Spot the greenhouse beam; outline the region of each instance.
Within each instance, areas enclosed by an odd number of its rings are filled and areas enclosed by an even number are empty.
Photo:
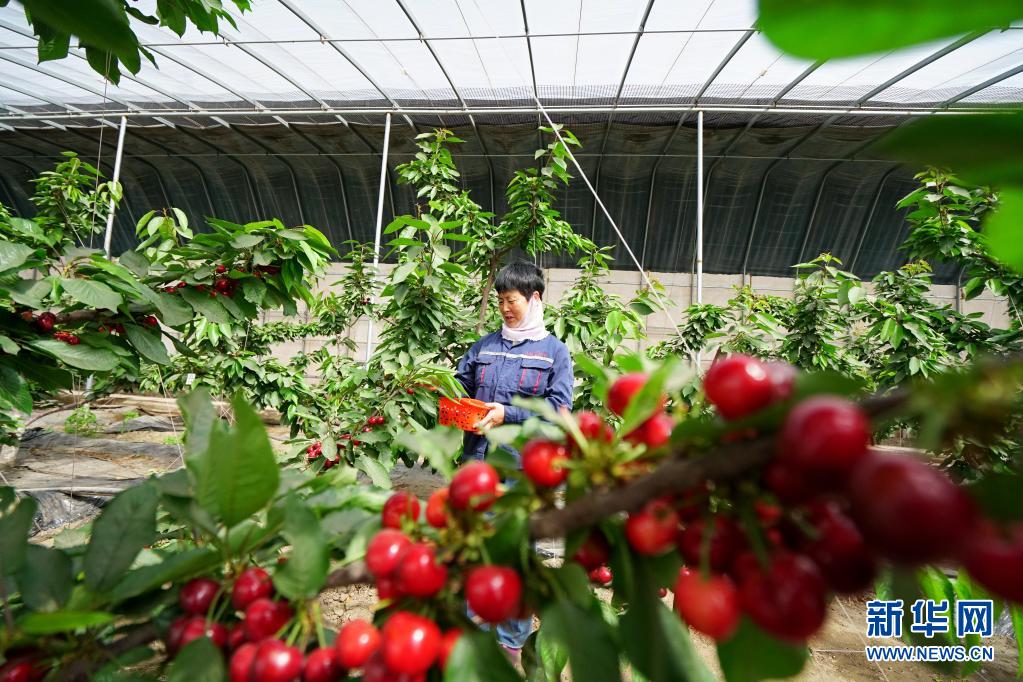
[[[696,236],[696,301],[699,306],[703,300],[703,229],[704,207],[704,165],[703,161],[704,141],[703,131],[704,127],[704,115],[702,111],[697,115],[697,169],[696,208],[696,221],[697,225]],[[701,353],[698,348],[695,355],[697,370],[701,361]]]
[[[241,109],[165,110],[85,111],[62,113],[45,112],[27,116],[13,115],[0,115],[0,122],[97,119],[104,117],[151,118],[158,116],[166,119],[197,116],[230,118],[236,117],[329,116],[415,115],[432,116],[499,115],[534,115],[544,113],[536,107],[474,108],[465,109],[453,108],[407,109],[356,108],[300,109]],[[858,108],[825,108],[782,106],[761,107],[751,106],[700,105],[651,106],[620,106],[616,109],[606,106],[582,107],[555,107],[545,108],[546,113],[554,115],[606,113],[628,114],[673,113],[725,113],[826,115],[871,117],[878,116],[917,117],[940,116],[956,116],[997,113],[1011,113],[1016,110],[1008,107],[977,107],[949,109],[935,108],[908,109]],[[1023,70],[1021,66],[997,79],[1002,80]]]
[[[379,255],[381,244],[382,221],[384,204],[384,195],[389,183],[388,181],[387,162],[389,148],[391,124],[391,114],[387,114],[385,121],[385,127],[380,176],[380,187],[378,195],[378,199],[374,245],[374,256],[373,261],[375,277],[379,266]],[[365,361],[368,365],[372,352],[373,324],[372,315],[368,321]],[[374,300],[376,294],[371,294]]]
[[[114,168],[112,181],[116,185],[119,181],[123,152],[125,131],[127,127],[127,119],[121,116],[116,150]],[[111,196],[104,238],[104,253],[108,259],[111,254],[111,244],[116,205],[114,198]]]

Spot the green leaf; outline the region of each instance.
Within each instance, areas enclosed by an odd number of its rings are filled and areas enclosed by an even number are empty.
[[[977,483],[970,485],[967,489],[983,509],[986,515],[1000,521],[1023,521],[1023,506],[1019,502],[1023,497],[1023,476],[1015,473],[993,472],[987,474]]]
[[[24,0],[23,5],[34,22],[42,22],[56,30],[77,36],[83,44],[111,52],[127,62],[138,53],[138,42],[129,25],[124,5],[116,0]]]
[[[291,496],[285,509],[282,535],[291,547],[286,562],[278,566],[273,578],[274,584],[278,591],[290,599],[308,599],[316,596],[325,582],[329,567],[329,544],[315,513],[298,498]]]
[[[60,283],[65,292],[75,300],[91,308],[115,310],[123,301],[122,296],[105,284],[96,280],[61,278]]]
[[[42,304],[42,299],[51,292],[52,286],[48,278],[37,280],[20,280],[7,287],[10,294],[11,299],[20,304],[33,308],[40,308]]]
[[[21,267],[36,250],[24,244],[16,243],[0,240],[0,272]]]
[[[233,247],[237,249],[244,249],[251,248],[263,242],[265,237],[263,235],[249,234],[243,234],[236,235],[230,242]]]
[[[569,601],[559,600],[549,605],[544,611],[541,618],[541,630],[547,629],[546,635],[567,649],[569,662],[574,679],[590,682],[620,682],[621,678],[617,649],[612,639],[607,625],[599,614],[583,609]]]
[[[116,586],[131,566],[139,552],[146,546],[152,544],[156,537],[156,512],[159,496],[154,486],[147,483],[126,490],[113,498],[93,524],[92,535],[84,557],[85,582],[92,589],[99,592],[107,591]]]
[[[524,509],[517,508],[499,516],[495,523],[496,527],[493,535],[485,540],[486,555],[491,563],[502,565],[515,565],[520,563],[523,557],[523,549],[529,545],[528,524],[527,514]]]
[[[0,365],[0,399],[4,399],[20,412],[27,414],[31,412],[33,403],[28,384],[20,374],[10,367]]]
[[[211,568],[223,559],[214,548],[198,548],[171,555],[161,563],[141,567],[131,571],[109,593],[110,599],[116,603],[145,593],[158,588],[165,583],[172,582],[200,573]]]
[[[1005,188],[1000,191],[998,208],[985,222],[984,231],[991,254],[1001,262],[1017,271],[1023,271],[1023,183],[1022,186]],[[1023,136],[1023,129],[1019,132]]]
[[[1023,185],[1023,166],[1019,162],[1023,149],[1023,113],[969,116],[929,117],[898,129],[879,143],[879,149],[884,155],[921,166],[951,167],[958,176],[975,184]],[[1017,19],[1023,14],[1017,3]],[[948,10],[955,9],[954,5],[947,5]]]
[[[221,652],[208,637],[201,637],[186,644],[176,656],[168,671],[167,678],[168,682],[221,682],[227,678],[227,672]]]
[[[137,276],[142,279],[147,276],[151,265],[148,259],[142,254],[138,252],[129,250],[122,253],[118,259],[118,262]]]
[[[688,632],[677,615],[668,610],[658,596],[658,588],[665,581],[659,580],[658,560],[631,557],[626,553],[617,553],[614,566],[616,594],[621,592],[629,602],[629,609],[621,616],[619,630],[624,650],[635,667],[647,678],[653,680],[682,679],[698,682],[713,682],[714,677],[702,662],[696,653]],[[678,559],[672,555],[666,560],[668,580],[678,575]]]
[[[63,552],[56,549],[33,544],[29,544],[27,548],[26,559],[18,573],[17,579],[23,601],[33,611],[55,611],[65,604],[72,590],[72,565],[70,557]]]
[[[195,314],[192,308],[183,301],[178,296],[167,293],[159,293],[152,301],[159,313],[161,320],[167,325],[171,327],[177,327],[186,324],[194,319]]]
[[[27,540],[38,505],[34,498],[26,496],[22,498],[14,509],[0,518],[0,581],[5,576],[13,573],[20,568],[26,556]]]
[[[1023,607],[1012,605],[1010,608],[1011,619],[1016,637],[1018,662],[1017,667],[1017,678],[1023,678]]]
[[[20,348],[11,338],[3,334],[0,334],[0,351],[11,355],[15,355],[19,352]]]
[[[1016,0],[992,0],[981,3],[933,3],[926,0],[902,0],[894,3],[887,0],[760,0],[758,25],[768,39],[783,51],[793,56],[816,60],[820,60],[882,52],[969,32],[1007,25],[1023,15]]]
[[[258,306],[262,305],[266,292],[266,286],[259,278],[245,278],[241,284],[243,295],[245,299],[253,304]]]
[[[54,339],[40,339],[29,342],[29,346],[53,356],[65,364],[80,369],[97,372],[107,372],[113,370],[118,364],[118,356],[112,351],[105,348],[97,348],[82,344],[73,346]]]
[[[48,635],[107,624],[114,620],[114,614],[102,612],[84,611],[59,611],[51,613],[30,613],[20,620],[19,625],[24,632],[30,635]]]
[[[404,282],[411,273],[414,272],[418,265],[419,264],[414,261],[397,266],[393,271],[390,282],[392,286]]]
[[[185,288],[180,291],[180,295],[196,312],[212,322],[220,324],[231,323],[232,318],[216,299],[210,297],[208,293],[199,291],[193,288]]]
[[[170,365],[171,361],[159,333],[145,329],[138,325],[128,324],[124,326],[126,335],[129,341],[143,357],[155,363],[163,365]]]
[[[727,682],[756,682],[760,680],[786,678],[795,676],[802,670],[808,657],[807,647],[784,643],[769,636],[757,627],[744,616],[735,634],[728,640],[718,644],[717,649],[719,661]]]
[[[279,468],[263,424],[256,413],[239,393],[233,398],[232,403],[236,422],[232,429],[228,429],[220,423],[216,423],[210,433],[208,450],[187,459],[187,466],[196,479],[196,499],[203,508],[230,527],[237,524],[263,508],[273,497],[279,482]]]
[[[491,633],[475,630],[463,631],[448,659],[443,678],[444,682],[521,682],[521,678],[515,670]]]
[[[382,488],[390,488],[390,479],[387,471],[379,461],[374,458],[364,455],[360,455],[355,462],[355,466],[369,477],[373,484]]]

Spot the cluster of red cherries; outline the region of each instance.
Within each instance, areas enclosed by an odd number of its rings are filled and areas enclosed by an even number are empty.
[[[229,675],[231,682],[284,682],[302,679],[312,682],[327,682],[341,678],[335,647],[325,646],[313,649],[306,656],[296,647],[283,640],[281,636],[296,615],[287,600],[275,598],[274,588],[269,573],[258,567],[250,567],[241,573],[230,587],[210,578],[196,578],[185,584],[179,592],[179,604],[184,614],[171,622],[165,642],[168,654],[172,658],[188,643],[201,637],[207,637],[220,649],[230,654]]]
[[[315,441],[305,448],[307,462],[311,463],[322,458],[323,462],[322,471],[328,470],[340,462],[340,457],[333,459],[328,458],[323,455],[322,445],[322,441]],[[364,425],[360,428],[360,432],[367,433],[373,430],[373,427],[382,425],[386,422],[386,418],[381,415],[375,415],[369,417]],[[351,440],[354,446],[361,446],[361,441],[356,438],[354,440],[351,433],[344,433],[339,436],[339,440],[344,441]]]
[[[705,487],[650,501],[627,516],[624,528],[629,545],[639,554],[653,556],[677,549],[686,563],[674,586],[676,610],[691,627],[720,641],[731,637],[744,613],[768,633],[786,641],[803,642],[820,628],[826,616],[829,593],[855,593],[870,587],[880,559],[908,567],[952,559],[961,561],[979,583],[995,594],[1014,601],[1023,601],[1023,524],[1002,528],[982,517],[971,497],[933,466],[912,457],[889,454],[871,448],[871,421],[855,403],[837,396],[817,395],[797,402],[787,414],[776,437],[774,457],[762,474],[761,487],[766,494],[753,502],[755,529],[725,510],[710,514],[710,490]],[[781,363],[766,363],[744,355],[733,355],[716,361],[704,379],[704,393],[725,421],[739,420],[792,396],[796,369]],[[606,539],[595,530],[574,558],[591,571],[606,562],[609,551]],[[609,391],[609,407],[619,413],[645,381],[644,375],[625,375]]]

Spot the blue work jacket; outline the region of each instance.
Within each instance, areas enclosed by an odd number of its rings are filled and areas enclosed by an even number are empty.
[[[563,342],[551,335],[539,341],[528,340],[513,344],[498,331],[483,337],[473,345],[459,363],[456,377],[470,397],[486,402],[501,403],[505,408],[505,424],[522,423],[534,413],[511,404],[513,396],[542,397],[556,409],[563,406],[571,409],[574,379],[571,355]],[[463,460],[484,459],[489,443],[486,437],[472,432],[465,432],[463,447]]]

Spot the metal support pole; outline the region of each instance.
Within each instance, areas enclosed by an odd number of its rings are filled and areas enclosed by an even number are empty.
[[[697,199],[696,214],[697,229],[696,234],[696,304],[702,304],[703,300],[703,229],[704,207],[704,161],[703,157],[704,147],[703,131],[704,115],[700,110],[697,117],[697,188],[696,195]],[[697,371],[701,362],[701,352],[698,348],[695,356]]]
[[[116,185],[119,181],[127,119],[122,116],[120,122],[114,167],[113,182]],[[111,249],[112,235],[115,213],[115,200],[111,198],[104,239],[104,254],[109,258],[111,254]]]
[[[377,275],[381,242],[382,222],[385,194],[388,187],[387,161],[388,157],[391,122],[391,114],[387,114],[385,120],[385,131],[381,163],[380,180],[375,231],[373,264],[374,276]],[[367,365],[372,353],[373,321],[370,317],[368,325],[365,360]]]

